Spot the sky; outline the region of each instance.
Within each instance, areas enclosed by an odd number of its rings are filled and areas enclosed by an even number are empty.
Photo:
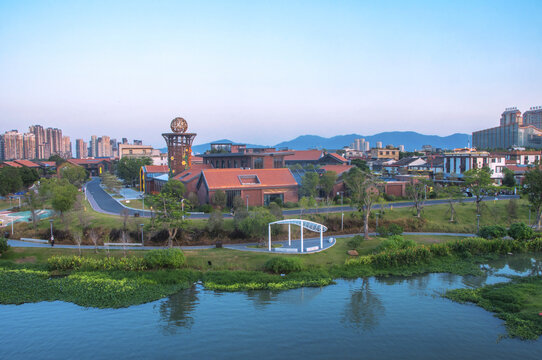
[[[542,104],[542,27],[539,20],[542,9],[542,1],[230,1],[48,1],[0,0],[0,131],[15,129],[26,132],[30,124],[60,127],[65,135],[88,140],[92,134],[141,139],[147,144],[165,147],[161,133],[169,131],[169,122],[179,115],[188,121],[189,131],[198,133],[195,144],[226,138],[237,142],[270,145],[306,134],[329,136],[354,133],[369,135],[384,131],[415,131],[426,134],[446,135],[464,133],[498,125],[500,115],[505,107],[516,106],[523,111]]]

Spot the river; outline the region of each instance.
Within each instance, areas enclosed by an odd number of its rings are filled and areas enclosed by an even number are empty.
[[[477,286],[504,281],[503,274],[526,275],[541,272],[542,257],[536,260],[526,256],[514,256],[491,263],[492,269],[483,276],[460,276],[448,274],[430,274],[405,278],[392,277],[359,279],[354,281],[338,280],[336,284],[321,288],[305,288],[279,292],[265,291],[222,293],[206,290],[200,285],[155,302],[121,309],[93,309],[58,301],[19,305],[0,305],[0,358],[5,359],[177,359],[282,359],[297,358],[320,359],[514,359],[542,359],[542,341],[524,341],[500,337],[505,333],[503,321],[475,305],[455,303],[440,296],[446,289]]]

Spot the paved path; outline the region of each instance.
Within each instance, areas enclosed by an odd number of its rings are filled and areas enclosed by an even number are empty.
[[[364,234],[359,233],[357,234],[349,234],[324,237],[323,241],[324,245],[323,249],[320,249],[320,237],[304,238],[303,248],[305,253],[313,253],[327,250],[336,244],[336,238],[345,238]],[[291,253],[298,254],[301,247],[300,239],[292,239],[291,245],[288,245],[288,240],[273,241],[272,244],[281,244],[282,246],[278,248],[273,248],[272,251],[278,253]],[[242,243],[240,244],[223,244],[224,248],[235,250],[257,252],[268,252],[268,248],[256,247],[258,243]],[[52,248],[50,244],[8,239],[8,245],[15,247]],[[470,237],[477,236],[474,234],[451,233],[413,232],[407,232],[403,235],[412,235]],[[142,250],[163,249],[166,247],[150,246],[126,246],[125,250]],[[203,245],[201,246],[185,246],[177,247],[185,250],[198,250],[214,248],[214,245]],[[123,250],[123,246],[98,246],[98,249]],[[78,245],[66,245],[58,244],[53,248],[77,249]],[[81,249],[94,249],[93,245],[81,245]],[[370,233],[371,236],[375,236],[377,233]],[[285,249],[292,249],[292,253]],[[318,249],[313,248],[318,247]]]
[[[94,210],[104,213],[114,215],[120,215],[123,210],[127,209],[132,217],[136,212],[140,216],[147,217],[151,217],[151,212],[146,210],[138,210],[124,207],[100,187],[100,178],[94,178],[86,184],[87,196]],[[287,216],[307,214],[327,213],[348,212],[357,210],[349,206],[336,206],[334,207],[324,207],[317,209],[299,209],[283,210],[283,215]],[[411,207],[415,204],[411,201],[405,201],[403,202],[393,202],[384,204],[385,209],[391,206],[395,208]],[[448,199],[430,199],[425,202],[425,206],[444,204],[448,203]],[[208,219],[210,214],[191,214],[189,218],[196,219]],[[497,197],[497,200],[507,200],[520,197],[516,195],[502,195]],[[456,200],[453,202],[474,202],[476,198],[465,198],[461,200]],[[380,203],[372,206],[372,210],[379,210],[381,207]],[[496,197],[485,197],[483,201],[493,201]],[[224,214],[224,218],[232,218],[231,214]]]

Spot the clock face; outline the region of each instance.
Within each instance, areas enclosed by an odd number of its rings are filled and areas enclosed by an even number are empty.
[[[178,118],[173,119],[171,123],[171,128],[173,132],[179,133],[183,133],[187,131],[188,126],[186,120],[180,117],[176,117]]]

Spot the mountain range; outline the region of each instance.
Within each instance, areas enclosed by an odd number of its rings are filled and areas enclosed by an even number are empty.
[[[447,136],[430,135],[426,135],[410,131],[395,131],[391,132],[384,132],[369,136],[365,136],[357,134],[338,135],[333,137],[328,138],[315,135],[303,135],[291,140],[278,143],[269,147],[295,149],[295,150],[318,149],[336,150],[350,145],[355,139],[362,138],[370,142],[370,147],[375,147],[377,141],[381,141],[384,146],[391,144],[395,146],[404,145],[406,151],[413,151],[416,149],[421,149],[423,145],[431,145],[436,148],[449,149],[467,147],[471,142],[471,135],[467,134],[458,133]],[[210,149],[210,143],[192,146],[193,153],[202,153]],[[213,141],[213,143],[227,143],[240,144],[226,139]],[[250,144],[245,144],[249,147],[268,147],[264,145]],[[166,151],[168,149],[161,149]]]

